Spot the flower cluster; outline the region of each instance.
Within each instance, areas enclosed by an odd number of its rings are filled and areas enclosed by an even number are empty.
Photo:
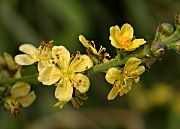
[[[113,87],[108,95],[108,100],[112,100],[119,94],[121,96],[127,93],[128,93],[132,86],[133,82],[137,83],[139,80],[139,76],[145,71],[145,67],[143,66],[138,66],[140,65],[142,61],[140,59],[133,57],[126,62],[124,69],[114,68],[110,68],[107,72],[105,78],[107,81],[108,82],[113,85]]]
[[[85,71],[90,69],[94,65],[105,64],[109,62],[114,59],[109,59],[110,55],[106,52],[106,48],[100,47],[99,51],[96,49],[94,41],[88,41],[84,36],[80,35],[79,40],[86,49],[88,55],[78,53],[73,56],[71,56],[69,51],[63,46],[54,46],[52,41],[46,42],[42,42],[40,46],[37,48],[29,44],[23,44],[18,49],[26,54],[20,54],[15,57],[15,62],[20,65],[29,65],[33,64],[37,62],[38,72],[38,81],[42,82],[43,85],[52,85],[56,87],[55,92],[55,97],[59,100],[54,106],[58,108],[63,108],[67,102],[71,101],[74,107],[78,108],[77,98],[83,96],[89,90],[90,84],[89,77],[83,74]],[[108,100],[114,99],[118,94],[121,96],[127,93],[131,88],[134,82],[136,83],[139,81],[139,77],[145,70],[145,66],[139,66],[142,62],[142,60],[134,57],[130,57],[126,62],[124,68],[120,67],[112,67],[106,68],[107,72],[105,78],[109,83],[113,85],[113,87],[110,92],[108,96]],[[112,46],[118,49],[119,53],[122,52],[126,52],[133,51],[147,42],[143,39],[135,39],[133,36],[133,28],[128,24],[124,24],[120,29],[117,25],[110,28],[110,35],[109,40],[110,38]]]
[[[4,86],[4,88],[1,84],[0,89],[0,95],[4,96],[2,98],[4,105],[5,109],[10,110],[12,115],[15,116],[19,113],[21,108],[30,106],[34,101],[36,98],[34,91],[30,92],[30,85],[27,83],[17,81],[11,88],[9,87]],[[0,54],[0,79],[12,78],[17,79],[21,78],[21,66],[15,63],[13,56],[6,52],[4,52],[2,57]]]
[[[9,94],[8,96],[7,94],[4,100],[4,107],[9,110],[10,110],[12,115],[17,116],[17,115],[20,111],[20,108],[23,107],[27,107],[31,105],[34,101],[36,99],[36,95],[35,95],[34,91],[31,91],[30,93],[30,85],[28,83],[22,82],[18,82],[14,85],[13,85]]]
[[[90,57],[86,55],[82,55],[78,52],[75,56],[71,58],[70,56],[70,52],[63,46],[54,46],[53,47],[52,42],[46,42],[48,43],[42,42],[39,48],[35,48],[35,47],[29,44],[24,44],[20,46],[20,50],[26,53],[27,54],[21,54],[16,56],[15,59],[16,63],[23,65],[30,65],[33,63],[38,62],[38,69],[39,73],[38,80],[44,85],[52,85],[56,86],[55,95],[55,97],[60,101],[55,104],[55,107],[61,108],[68,102],[72,99],[73,91],[75,93],[74,88],[80,92],[80,93],[84,93],[88,91],[90,84],[89,78],[81,73],[87,70],[93,66],[93,62],[91,61]]]

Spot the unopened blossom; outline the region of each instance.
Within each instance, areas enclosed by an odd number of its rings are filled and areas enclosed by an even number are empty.
[[[142,39],[133,39],[134,30],[133,29],[131,25],[126,23],[127,24],[124,24],[121,28],[121,30],[118,25],[110,27],[110,35],[109,39],[111,40],[111,45],[115,47],[116,48],[121,49],[127,51],[133,51],[137,48],[146,43],[146,41],[145,40],[141,38]]]
[[[34,91],[31,91],[30,93],[30,85],[28,83],[22,82],[17,82],[16,84],[12,86],[12,88],[10,92],[10,95],[5,98],[4,103],[4,107],[9,110],[10,110],[13,115],[16,116],[19,112],[21,107],[27,107],[31,105],[34,101],[36,99],[36,95],[35,95]]]
[[[145,71],[145,67],[143,66],[138,66],[140,65],[142,61],[140,59],[133,57],[126,62],[124,69],[112,68],[109,69],[106,74],[105,78],[107,81],[109,83],[113,85],[113,87],[109,93],[107,98],[109,99],[107,100],[112,100],[119,94],[121,96],[129,92],[131,89],[133,82],[136,82],[136,84],[139,80],[139,76]]]
[[[20,54],[16,56],[15,57],[15,62],[20,65],[31,65],[36,62],[38,62],[38,71],[41,71],[45,66],[46,68],[51,57],[51,50],[53,46],[53,44],[52,46],[53,41],[48,41],[50,42],[42,42],[40,46],[37,48],[34,46],[30,44],[22,44],[19,48],[19,50],[25,53],[26,54]]]
[[[44,69],[39,75],[38,80],[44,84],[45,85],[50,85],[55,84],[56,87],[57,85],[55,92],[55,97],[60,101],[54,105],[56,106],[54,107],[62,108],[65,104],[71,100],[73,92],[73,87],[77,89],[79,92],[84,93],[88,91],[90,84],[89,78],[81,73],[93,66],[93,62],[91,60],[89,56],[85,55],[79,55],[81,54],[77,53],[73,60],[70,58],[70,54],[68,50],[63,46],[54,46],[52,49],[52,56],[54,60],[54,64],[50,67]]]

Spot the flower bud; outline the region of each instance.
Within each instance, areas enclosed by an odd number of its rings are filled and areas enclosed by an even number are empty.
[[[175,49],[174,50],[178,53],[180,53],[180,40],[177,40],[179,41],[169,44],[169,48]]]
[[[173,27],[171,24],[167,23],[164,23],[160,25],[158,29],[158,33],[159,33],[164,36],[167,37],[171,35],[172,33],[173,35],[173,30],[174,32]]]
[[[164,46],[158,42],[153,42],[153,43],[150,50],[151,54],[151,56],[157,58],[161,58],[164,53]]]

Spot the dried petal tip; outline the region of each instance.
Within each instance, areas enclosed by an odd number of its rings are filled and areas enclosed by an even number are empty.
[[[178,29],[180,26],[180,14],[178,14],[177,16],[176,14],[175,20],[175,24]]]

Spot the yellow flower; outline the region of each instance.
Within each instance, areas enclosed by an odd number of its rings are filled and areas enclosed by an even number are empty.
[[[6,109],[11,110],[11,113],[16,116],[19,112],[21,107],[27,107],[31,105],[34,101],[36,99],[36,95],[35,95],[34,91],[31,91],[30,93],[30,85],[28,83],[22,82],[17,82],[12,88],[10,94],[10,96],[6,97],[4,101],[4,105]]]
[[[111,41],[112,46],[116,47],[114,48],[124,49],[126,51],[133,51],[141,45],[145,44],[147,42],[143,39],[137,39],[131,40],[133,39],[133,35],[134,31],[131,25],[126,23],[127,24],[124,24],[121,28],[121,30],[118,25],[110,27],[110,36],[109,38]]]
[[[95,43],[93,41],[89,41],[82,35],[79,36],[79,41],[82,43],[84,47],[86,47],[89,53],[90,54],[91,54],[95,55],[98,59],[104,63],[108,62],[107,56],[108,57],[110,57],[109,53],[105,52],[106,50],[107,49],[101,46],[100,47],[99,51],[98,52],[95,46]]]
[[[125,65],[124,70],[123,70],[116,68],[110,68],[107,72],[105,78],[107,81],[108,82],[113,85],[113,87],[109,93],[107,98],[109,99],[107,100],[112,100],[119,94],[121,96],[127,93],[128,93],[132,86],[132,82],[135,81],[137,83],[139,81],[139,77],[145,70],[144,66],[139,66],[140,63],[141,65],[141,60],[137,58],[132,57],[127,61]]]
[[[86,55],[80,55],[79,53],[77,54],[76,55],[73,60],[71,60],[69,51],[63,46],[54,46],[52,49],[52,57],[54,58],[55,64],[54,64],[50,67],[44,69],[39,75],[38,80],[44,84],[45,85],[50,85],[54,84],[57,86],[55,92],[55,97],[60,101],[54,105],[57,107],[62,108],[67,102],[71,100],[73,92],[73,87],[75,88],[82,93],[84,93],[88,91],[90,84],[89,78],[81,73],[93,66],[93,63],[90,58]]]
[[[49,64],[48,61],[50,60],[51,56],[52,42],[54,41],[51,41],[47,42],[42,42],[40,46],[37,48],[30,44],[24,44],[19,47],[19,50],[25,53],[26,54],[20,54],[16,56],[15,57],[15,62],[20,65],[30,65],[36,62],[38,62],[38,71],[40,71]]]

